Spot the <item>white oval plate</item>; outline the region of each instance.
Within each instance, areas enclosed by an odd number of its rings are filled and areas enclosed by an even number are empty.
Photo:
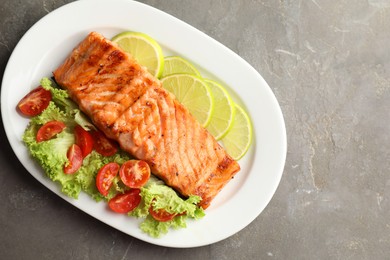
[[[159,10],[137,2],[126,0],[83,0],[68,4],[48,14],[35,24],[22,38],[11,55],[4,74],[1,91],[1,108],[5,130],[11,146],[19,160],[30,173],[45,186],[70,203],[103,222],[121,231],[139,239],[157,245],[172,247],[195,247],[211,244],[231,236],[251,223],[263,210],[271,199],[280,181],[284,167],[287,143],[284,121],[278,102],[267,84],[254,68],[229,49],[193,27]],[[51,76],[53,70],[59,66],[74,47],[91,31],[97,31],[109,38],[124,30],[140,31],[150,35],[160,43],[166,55],[176,54],[186,58],[198,66],[204,76],[220,81],[227,86],[235,101],[247,110],[253,122],[253,143],[247,155],[239,161],[242,169],[237,175],[221,192],[206,211],[206,216],[198,221],[189,221],[187,229],[172,230],[166,235],[157,239],[149,237],[138,229],[139,220],[110,212],[104,203],[97,203],[83,193],[76,201],[63,195],[58,186],[47,178],[40,167],[32,160],[21,139],[23,133],[28,123],[28,119],[22,117],[16,110],[17,103],[27,93],[38,85],[41,78]]]

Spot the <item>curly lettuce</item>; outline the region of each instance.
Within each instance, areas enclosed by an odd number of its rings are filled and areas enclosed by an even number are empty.
[[[169,231],[169,228],[177,229],[186,227],[186,219],[189,217],[196,219],[202,218],[205,214],[203,210],[197,206],[201,199],[199,196],[191,196],[186,199],[181,198],[173,189],[166,185],[160,180],[152,176],[148,182],[141,190],[142,203],[128,215],[139,217],[145,217],[145,219],[140,226],[141,230],[153,237],[159,237]],[[149,210],[150,206],[155,211],[162,209],[171,214],[176,214],[178,215],[171,220],[166,222],[159,222],[149,215]]]

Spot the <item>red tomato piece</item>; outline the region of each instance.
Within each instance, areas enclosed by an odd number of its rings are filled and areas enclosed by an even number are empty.
[[[66,128],[66,126],[63,122],[54,120],[46,123],[42,126],[40,128],[37,133],[36,137],[36,141],[39,142],[46,141],[51,139],[56,135],[61,132]]]
[[[160,222],[167,222],[173,219],[177,214],[168,213],[168,212],[163,209],[156,210],[158,211],[153,210],[153,206],[152,205],[149,209],[149,212],[152,217],[156,220]]]
[[[115,197],[109,200],[108,204],[111,210],[118,213],[127,213],[131,211],[137,207],[140,203],[141,202],[140,189],[131,189],[131,190],[124,192],[126,193],[116,195]]]
[[[79,125],[76,125],[74,129],[75,141],[76,144],[81,148],[83,157],[84,158],[89,154],[90,154],[93,148],[93,139],[90,133],[84,129],[84,128]]]
[[[52,98],[51,93],[50,91],[45,89],[41,86],[40,86],[30,92],[20,100],[17,106],[23,115],[30,116],[35,116],[40,114],[45,109],[46,109],[50,102]]]
[[[122,164],[121,168],[120,169],[120,177],[123,183],[127,186],[131,188],[139,188],[146,184],[150,177],[151,172],[150,169],[149,165],[144,161],[138,160],[129,160]]]
[[[78,171],[79,169],[82,165],[83,160],[81,148],[77,145],[76,144],[72,144],[69,148],[67,152],[67,157],[69,161],[67,165],[64,166],[64,173],[67,174],[72,174]]]
[[[104,156],[111,156],[115,154],[118,150],[118,147],[116,143],[112,140],[106,137],[105,134],[100,131],[93,131],[92,134],[94,141],[94,149],[99,153]]]
[[[96,180],[96,184],[97,188],[99,191],[103,196],[107,196],[112,185],[113,180],[117,175],[120,167],[119,164],[118,164],[114,162],[110,162],[112,163],[108,163],[101,168],[100,169],[97,175]]]

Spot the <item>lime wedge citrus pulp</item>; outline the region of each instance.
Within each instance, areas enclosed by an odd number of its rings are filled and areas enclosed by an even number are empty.
[[[207,126],[207,130],[214,136],[216,140],[219,140],[227,134],[231,127],[233,122],[235,111],[235,105],[233,101],[228,93],[223,86],[213,80],[205,79],[205,81],[208,85],[213,96],[214,102],[214,109],[209,123]]]
[[[145,66],[150,73],[157,78],[160,77],[163,71],[164,63],[164,58],[163,53],[161,47],[153,38],[146,34],[138,32],[126,31],[113,37],[112,41],[116,43],[126,52],[132,55],[141,65]]]
[[[228,133],[221,139],[222,143],[225,148],[227,152],[233,159],[238,160],[242,158],[248,150],[252,140],[252,128],[250,119],[246,112],[241,107],[236,104],[235,107],[235,113],[234,120],[230,129]]]
[[[161,77],[165,77],[173,74],[177,74],[181,73],[185,74],[189,74],[197,76],[201,76],[199,72],[190,62],[183,58],[179,56],[169,56],[164,58],[164,68]]]
[[[212,94],[207,84],[199,77],[193,75],[187,74],[175,74],[168,76],[161,79],[162,85],[164,88],[176,96],[177,100],[183,104],[198,121],[203,127],[207,126],[211,118],[211,115],[213,111],[213,99]]]

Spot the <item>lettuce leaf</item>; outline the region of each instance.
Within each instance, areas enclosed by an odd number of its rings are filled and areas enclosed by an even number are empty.
[[[46,78],[42,78],[40,82],[41,86],[45,89],[50,91],[52,95],[52,99],[54,103],[68,114],[72,114],[78,111],[78,107],[76,103],[75,103],[70,99],[68,94],[66,90],[61,89],[54,86],[54,84],[50,79]]]
[[[168,232],[169,228],[177,229],[186,227],[186,220],[188,217],[196,219],[202,218],[205,215],[204,210],[197,206],[201,199],[199,196],[191,196],[186,199],[181,198],[171,187],[167,186],[160,180],[152,176],[146,185],[141,188],[141,193],[142,201],[140,205],[128,214],[131,216],[142,217],[146,218],[140,225],[141,230],[153,237],[158,237]],[[180,214],[170,221],[162,222],[157,221],[149,215],[149,208],[152,207],[155,211],[162,209],[172,214]]]
[[[35,141],[35,136],[39,126],[31,123],[24,133],[23,139],[27,146],[32,157],[36,159],[43,169],[49,178],[61,184],[62,192],[71,197],[77,198],[81,188],[79,184],[74,182],[75,176],[64,174],[63,169],[64,165],[69,162],[66,155],[68,149],[74,142],[74,135],[64,131],[57,135],[57,137],[50,140],[39,143]]]

